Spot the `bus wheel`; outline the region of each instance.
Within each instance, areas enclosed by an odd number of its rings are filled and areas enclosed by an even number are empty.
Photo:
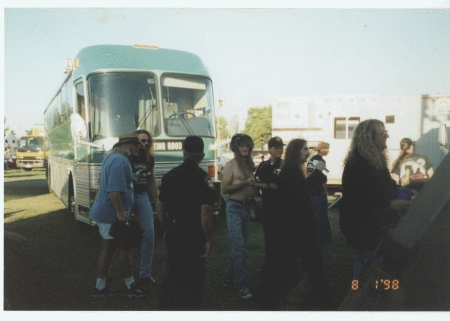
[[[46,175],[48,190],[49,193],[53,193],[51,186],[51,172],[49,167],[47,165],[46,170]]]
[[[72,179],[70,179],[69,184],[68,198],[67,213],[72,216],[75,217],[75,203],[74,190],[73,186]]]

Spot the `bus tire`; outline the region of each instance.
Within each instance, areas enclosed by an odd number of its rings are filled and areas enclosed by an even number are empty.
[[[70,176],[69,183],[68,191],[67,214],[69,214],[71,216],[75,217],[75,202],[74,191],[72,179]]]
[[[51,187],[51,171],[48,165],[46,168],[46,177],[47,181],[48,193],[53,193],[53,191]]]

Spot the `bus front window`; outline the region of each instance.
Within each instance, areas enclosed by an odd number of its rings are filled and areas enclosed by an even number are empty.
[[[160,131],[159,119],[157,110],[156,89],[155,75],[148,73],[120,72],[112,72],[92,75],[88,78],[89,90],[91,135],[94,140],[107,137],[118,136],[122,134],[131,132],[137,129],[144,129],[148,131],[154,136],[159,135]]]
[[[214,137],[214,120],[212,90],[211,80],[205,78],[169,75],[162,77],[162,105],[165,133],[170,136],[183,136],[194,135],[206,137]]]

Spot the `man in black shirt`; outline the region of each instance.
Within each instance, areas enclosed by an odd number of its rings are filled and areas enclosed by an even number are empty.
[[[165,232],[164,237],[167,251],[166,276],[161,288],[160,306],[161,310],[199,310],[202,302],[205,270],[205,258],[210,254],[212,234],[212,216],[211,205],[218,201],[213,186],[207,173],[198,166],[204,156],[204,142],[199,136],[188,136],[183,144],[184,162],[167,173],[162,177],[159,199],[157,206],[158,218]]]
[[[279,197],[277,190],[277,181],[282,163],[281,157],[282,157],[284,145],[281,137],[274,137],[269,140],[268,145],[270,157],[267,161],[261,162],[255,173],[256,182],[255,187],[260,190],[261,194],[263,209],[263,227],[265,239],[265,262],[263,268],[259,272],[263,278],[273,276],[279,272],[275,269],[278,261],[277,255],[279,254],[279,220],[276,215],[279,210],[277,204]]]

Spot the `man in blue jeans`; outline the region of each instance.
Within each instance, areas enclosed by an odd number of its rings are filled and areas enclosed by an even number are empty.
[[[237,134],[232,137],[230,147],[234,153],[235,157],[226,164],[223,171],[222,184],[222,192],[229,195],[226,205],[226,213],[231,249],[231,257],[230,264],[225,276],[225,285],[232,286],[236,286],[239,291],[239,296],[245,300],[254,298],[249,289],[248,271],[246,259],[246,246],[249,234],[252,208],[252,202],[255,192],[255,181],[253,174],[255,167],[251,154],[254,144],[250,136],[243,134]]]

